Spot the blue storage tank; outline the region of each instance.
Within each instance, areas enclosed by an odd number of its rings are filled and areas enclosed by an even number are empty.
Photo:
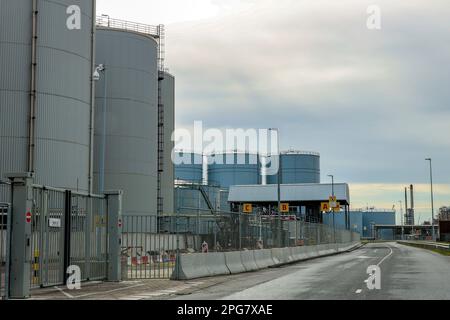
[[[293,184],[316,183],[320,183],[320,154],[312,152],[295,151],[281,152],[281,184]],[[278,175],[267,176],[267,184],[277,184]]]
[[[258,155],[254,154],[235,152],[215,154],[208,157],[208,182],[219,185],[223,188],[228,188],[233,185],[256,185],[261,183],[260,166]]]
[[[181,180],[191,182],[201,183],[203,180],[203,157],[201,154],[185,152],[181,151],[176,151],[174,155],[175,173],[175,180]]]

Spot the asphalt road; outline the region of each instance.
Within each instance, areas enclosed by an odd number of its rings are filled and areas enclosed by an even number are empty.
[[[310,300],[322,299],[331,300],[379,300],[406,299],[433,300],[450,299],[450,258],[430,251],[401,245],[394,243],[380,243],[367,245],[350,253],[312,260],[276,269],[269,269],[253,273],[231,276],[227,281],[175,298],[186,300]],[[381,270],[381,290],[369,290],[367,286],[367,280],[369,276],[366,271],[370,265],[378,265]]]

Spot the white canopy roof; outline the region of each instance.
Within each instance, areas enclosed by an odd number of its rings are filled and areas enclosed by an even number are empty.
[[[323,202],[328,201],[332,193],[332,184],[290,184],[281,186],[281,200],[284,202]],[[278,197],[277,184],[273,185],[258,185],[232,186],[231,185],[228,202],[241,203],[274,202],[278,202]],[[338,201],[344,205],[346,204],[350,204],[350,196],[348,184],[339,183],[334,185],[334,192]]]

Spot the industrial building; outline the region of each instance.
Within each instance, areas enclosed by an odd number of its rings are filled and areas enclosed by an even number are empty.
[[[173,144],[171,136],[174,129],[175,79],[164,67],[164,29],[162,25],[152,26],[112,19],[106,16],[96,18],[96,0],[78,0],[76,4],[81,10],[81,26],[75,30],[67,27],[67,0],[2,1],[0,16],[0,126],[0,178],[5,179],[7,173],[30,172],[35,174],[35,183],[43,185],[88,193],[101,193],[111,190],[124,190],[123,213],[129,215],[160,215],[174,211],[174,169],[171,159]],[[9,200],[6,187],[0,189],[0,202]]]
[[[320,205],[324,202],[328,202],[333,190],[336,197],[341,206],[344,211],[343,215],[347,216],[350,200],[349,185],[340,183],[335,185],[329,184],[292,184],[286,185],[284,184],[280,186],[280,199],[281,203],[287,203],[290,211],[285,213],[288,215],[293,215],[302,220],[312,222],[323,222],[323,216]],[[277,185],[249,185],[245,186],[233,186],[230,188],[229,201],[234,210],[239,210],[239,207],[245,204],[251,204],[254,210],[268,215],[278,211],[278,191]]]
[[[441,207],[439,211],[439,216],[438,220],[439,228],[439,239],[442,241],[450,241],[450,207]]]
[[[396,225],[396,212],[392,210],[350,210],[349,215],[351,229],[355,232],[360,233],[362,238],[375,238],[375,225]],[[335,227],[345,227],[345,217],[341,214],[335,214],[334,219]],[[390,239],[392,236],[392,232],[384,230],[377,236],[382,239]],[[328,225],[333,225],[333,219],[332,215],[324,215],[324,223]]]
[[[280,182],[281,194],[281,202],[290,204],[288,213],[306,221],[317,222],[323,222],[321,208],[322,202],[328,202],[334,190],[344,212],[344,216],[348,216],[350,201],[349,189],[347,184],[320,184],[320,153],[290,150],[280,153],[279,173],[273,176],[265,175],[259,155],[250,153],[235,151],[211,154],[207,156],[186,152],[176,152],[175,176],[177,180],[190,183],[177,190],[176,209],[181,212],[184,206],[182,193],[186,193],[186,197],[191,198],[191,193],[196,193],[196,197],[207,203],[212,201],[207,200],[199,185],[216,187],[220,195],[219,200],[220,206],[209,206],[209,211],[236,212],[242,209],[242,204],[251,204],[254,210],[266,214],[278,211],[278,201],[277,186]],[[186,189],[189,184],[192,188],[188,194]],[[207,158],[207,165],[203,162]],[[349,229],[348,220],[346,225]]]

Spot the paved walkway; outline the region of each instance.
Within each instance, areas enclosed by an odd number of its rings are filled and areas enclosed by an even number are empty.
[[[32,295],[31,300],[68,300],[72,299],[79,300],[137,300],[160,299],[168,299],[172,297],[187,295],[198,290],[204,289],[225,282],[228,277],[217,277],[213,278],[187,281],[155,280],[147,280],[125,281],[120,283],[106,282],[98,282],[82,283],[82,290],[69,290],[63,286],[32,290]]]

